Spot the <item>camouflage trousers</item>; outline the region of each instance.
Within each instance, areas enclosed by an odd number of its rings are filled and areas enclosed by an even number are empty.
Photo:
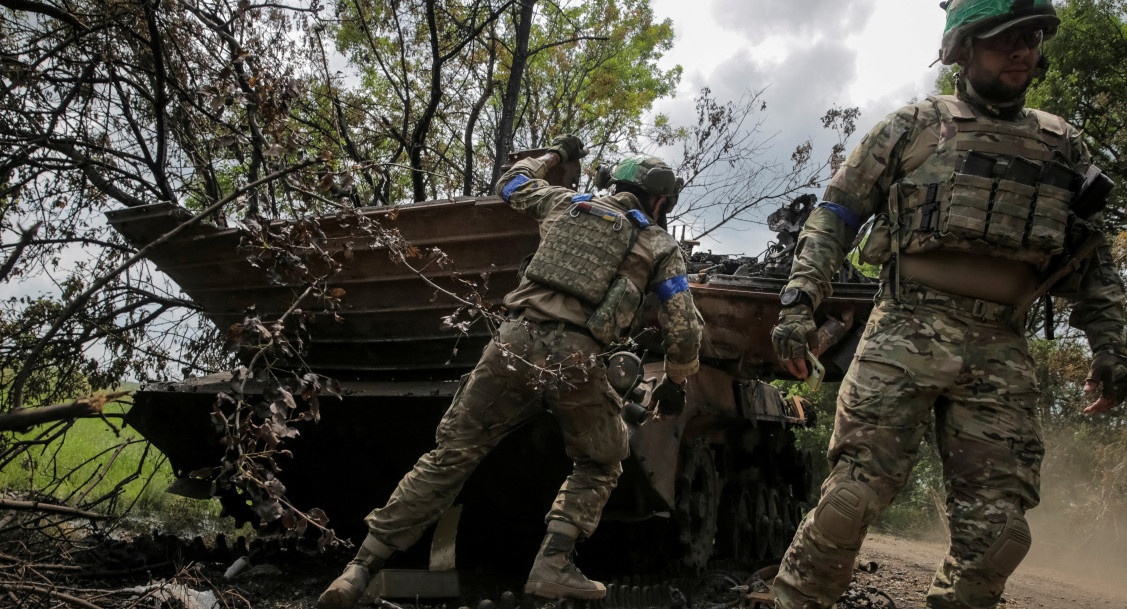
[[[1044,452],[1033,363],[1023,337],[1010,326],[1008,313],[961,298],[930,291],[926,297],[893,302],[883,299],[872,314],[838,395],[834,431],[829,450],[832,471],[823,484],[819,505],[806,515],[783,559],[774,586],[779,609],[831,608],[850,583],[855,560],[869,525],[906,484],[933,410],[936,438],[943,465],[951,537],[950,548],[927,594],[927,607],[934,609],[993,608],[1000,598],[1007,579],[1024,557],[1032,540],[1023,514],[1039,503],[1039,471]]]
[[[386,505],[371,512],[365,519],[372,535],[394,549],[405,551],[451,506],[469,476],[486,455],[509,434],[546,409],[554,415],[563,434],[566,452],[573,461],[573,473],[563,482],[546,520],[562,520],[577,526],[583,538],[591,535],[597,526],[603,508],[622,471],[621,461],[629,454],[628,433],[620,414],[621,400],[607,382],[605,366],[595,355],[600,349],[598,343],[584,333],[567,330],[562,324],[509,320],[504,322],[454,397],[436,432],[436,448],[422,456],[393,492]]]

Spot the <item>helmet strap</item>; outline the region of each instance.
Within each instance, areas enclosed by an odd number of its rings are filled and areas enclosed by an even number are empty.
[[[654,219],[655,223],[663,229],[668,229],[667,224],[667,215],[670,208],[667,197],[659,197],[651,196],[650,201],[650,214]]]

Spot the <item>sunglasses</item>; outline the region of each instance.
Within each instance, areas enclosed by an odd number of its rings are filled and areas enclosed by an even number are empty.
[[[1037,47],[1044,41],[1044,31],[1040,27],[1032,26],[1020,26],[1005,30],[993,36],[980,39],[980,44],[986,48],[994,51],[1007,52],[1017,49],[1019,44],[1024,45],[1025,48],[1032,49]]]

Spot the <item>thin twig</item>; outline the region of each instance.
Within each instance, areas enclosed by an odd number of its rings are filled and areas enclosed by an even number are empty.
[[[103,609],[103,608],[80,598],[76,597],[51,589],[27,584],[4,582],[0,581],[0,590],[19,591],[29,592],[52,598],[56,598],[67,603],[88,609]]]
[[[217,211],[227,204],[257,187],[304,168],[323,162],[319,159],[312,159],[278,171],[250,183],[211,205],[147,245],[117,267],[97,280],[86,290],[69,303],[57,316],[55,321],[45,334],[40,338],[35,347],[25,359],[24,364],[13,380],[11,392],[13,408],[23,407],[24,389],[31,371],[30,364],[41,356],[49,343],[62,327],[63,323],[67,320],[96,293],[103,288],[113,279],[145,257],[152,251]]]
[[[61,505],[43,503],[38,501],[25,501],[0,498],[0,509],[8,509],[24,511],[31,511],[53,513],[72,516],[76,516],[89,519],[100,519],[104,520],[114,518],[111,516],[97,513]]]

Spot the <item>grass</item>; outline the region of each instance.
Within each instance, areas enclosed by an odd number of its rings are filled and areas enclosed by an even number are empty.
[[[187,499],[165,493],[164,489],[174,480],[174,474],[165,457],[143,439],[138,432],[122,424],[121,416],[128,410],[129,403],[112,403],[105,406],[106,421],[98,418],[79,419],[67,426],[42,426],[29,431],[0,437],[0,456],[21,442],[36,442],[0,471],[0,491],[51,496],[53,501],[70,505],[94,503],[94,511],[116,515],[128,515],[124,522],[145,529],[155,526],[173,532],[195,534],[231,528],[231,524],[220,519],[218,502]]]

